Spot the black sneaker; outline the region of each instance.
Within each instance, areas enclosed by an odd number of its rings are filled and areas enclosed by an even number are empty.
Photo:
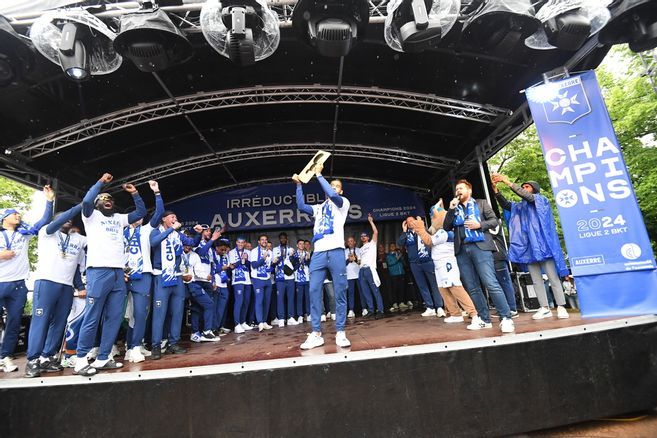
[[[161,351],[161,347],[158,345],[153,345],[151,352],[151,356],[150,356],[152,360],[157,360],[161,359],[162,355]]]
[[[27,362],[25,370],[25,377],[29,378],[40,377],[41,375],[41,370],[39,366],[38,359],[36,359]]]
[[[187,352],[187,350],[180,346],[176,344],[172,345],[170,345],[167,349],[166,353],[169,354],[183,354]]]
[[[52,372],[56,372],[63,371],[64,367],[62,366],[51,358],[50,358],[44,362],[40,362],[39,365],[40,370],[48,373]]]

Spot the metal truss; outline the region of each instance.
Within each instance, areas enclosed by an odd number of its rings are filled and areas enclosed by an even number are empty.
[[[644,69],[644,74],[650,82],[654,92],[657,93],[657,48],[652,50],[639,53],[638,54]]]
[[[167,205],[177,202],[183,201],[194,197],[218,191],[269,183],[284,182],[292,182],[288,175],[283,177],[275,177],[256,179],[223,185],[217,186],[177,198],[171,200],[167,199]],[[351,176],[337,175],[333,175],[330,177],[344,181],[351,181],[357,183],[372,183],[408,189],[423,195],[428,194],[429,190],[427,187],[421,187],[410,185],[394,183],[387,180],[372,178],[364,178]]]
[[[18,153],[28,158],[37,158],[62,149],[77,143],[128,127],[148,122],[205,111],[259,105],[298,103],[319,104],[341,104],[388,108],[415,111],[441,116],[451,117],[488,124],[511,114],[511,110],[425,94],[386,89],[348,86],[342,86],[338,97],[337,86],[311,85],[289,85],[287,86],[262,86],[206,92],[177,97],[175,102],[169,99],[143,104],[90,119],[9,148],[9,151]]]
[[[326,143],[303,144],[298,143],[278,144],[254,146],[195,156],[175,161],[151,168],[129,175],[118,178],[116,182],[110,190],[114,193],[118,192],[122,183],[142,184],[151,179],[160,179],[209,167],[255,159],[261,160],[279,157],[304,156],[310,157],[319,149],[330,149],[334,145]],[[458,160],[426,154],[413,153],[398,149],[386,147],[345,144],[335,144],[335,156],[340,157],[378,160],[436,169],[450,169],[459,164]]]

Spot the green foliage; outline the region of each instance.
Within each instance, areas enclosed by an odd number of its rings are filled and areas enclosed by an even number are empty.
[[[657,132],[657,94],[643,71],[640,59],[625,46],[615,46],[610,53],[609,59],[613,61],[613,66],[607,61],[595,71],[624,156],[654,249],[657,249],[657,197],[655,193],[657,186],[657,144],[654,139]],[[544,190],[541,192],[553,201],[553,197],[536,130],[533,125],[494,156],[489,161],[489,169],[493,172],[505,173],[512,181],[519,183],[528,180],[536,180]],[[499,188],[510,199],[517,199],[504,185],[500,183]],[[560,231],[559,217],[552,202],[556,220]]]
[[[4,177],[0,176],[0,209],[10,208],[14,208],[23,214],[27,212],[30,208],[32,195],[34,190],[24,185],[11,180]],[[28,254],[31,268],[34,269],[37,261],[37,239],[31,239],[29,243],[29,250]]]

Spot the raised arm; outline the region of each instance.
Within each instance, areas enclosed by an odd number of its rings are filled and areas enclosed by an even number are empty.
[[[94,201],[100,192],[103,186],[113,180],[113,176],[109,173],[105,173],[89,190],[83,199],[82,206],[82,212],[85,217],[90,217],[95,207]]]
[[[320,184],[323,190],[327,197],[331,199],[340,209],[343,204],[343,200],[342,196],[337,193],[330,185],[326,179],[320,174],[317,174],[316,177]]]
[[[417,218],[413,223],[413,230],[418,236],[421,241],[426,245],[430,247],[432,246],[432,240],[431,236],[427,230],[423,220]]]
[[[147,213],[147,211],[144,203],[136,188],[131,184],[124,184],[123,187],[126,192],[130,193],[133,199],[136,209],[128,214],[128,222],[131,223],[137,222],[138,220],[143,218]]]
[[[372,239],[370,239],[374,242],[377,242],[378,240],[378,230],[374,222],[373,218],[371,214],[368,214],[368,222],[370,223],[372,230]]]
[[[149,186],[153,191],[155,195],[155,210],[149,222],[152,228],[156,228],[160,222],[161,217],[165,210],[163,200],[161,196],[158,183],[155,181],[149,181]]]
[[[43,216],[33,225],[29,229],[29,234],[35,235],[45,225],[52,220],[53,212],[53,205],[55,194],[51,187],[49,185],[45,185],[43,191],[47,200],[45,210]]]
[[[159,228],[154,228],[151,232],[149,238],[151,247],[155,248],[161,244],[174,230],[174,227],[171,227],[161,232]]]
[[[62,213],[53,221],[47,226],[46,231],[47,235],[52,235],[60,229],[63,224],[72,219],[79,214],[82,208],[82,204],[78,204]]]
[[[314,213],[312,207],[306,204],[304,200],[304,196],[301,182],[296,182],[296,196],[297,208],[304,213],[308,214],[312,216]]]

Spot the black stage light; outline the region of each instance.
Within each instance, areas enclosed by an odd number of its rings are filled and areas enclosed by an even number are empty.
[[[520,41],[524,41],[529,36],[536,32],[541,23],[535,16],[534,8],[530,0],[489,0],[481,5],[480,9],[468,18],[463,29],[463,41],[474,46],[484,49],[488,53],[493,53],[499,55],[507,55],[515,49]]]
[[[18,82],[26,76],[34,67],[34,53],[33,48],[28,39],[18,34],[4,17],[0,16],[0,87],[4,87]]]
[[[227,57],[239,65],[252,65],[256,62],[266,58],[274,53],[280,41],[280,33],[278,17],[267,5],[266,0],[229,0],[221,2],[217,0],[208,0],[204,5],[201,11],[201,28],[204,35],[211,47],[223,56]]]
[[[75,80],[83,80],[88,78],[90,74],[88,66],[89,62],[86,48],[83,42],[84,35],[84,30],[81,25],[74,23],[66,23],[62,30],[61,41],[59,47],[59,59],[61,67],[68,76]]]
[[[364,37],[369,21],[369,6],[367,0],[300,0],[295,6],[292,17],[292,22],[298,36],[301,40],[315,48],[322,56],[335,57],[346,56],[359,39]]]
[[[151,9],[121,16],[120,23],[120,31],[114,41],[114,47],[116,51],[133,62],[140,71],[147,72],[157,72],[182,63],[190,59],[193,55],[193,49],[191,44],[178,28],[173,24],[165,12],[160,9]]]
[[[657,47],[657,0],[624,0],[614,12],[613,16],[609,22],[600,33],[599,38],[600,42],[607,44],[615,44],[628,43],[631,50],[635,52],[640,52],[650,50]]]
[[[580,48],[590,36],[595,34],[601,30],[610,18],[610,13],[607,7],[612,0],[548,0],[539,10],[536,15],[543,25],[536,32],[525,40],[525,44],[532,49],[547,50],[555,48],[574,51]]]

